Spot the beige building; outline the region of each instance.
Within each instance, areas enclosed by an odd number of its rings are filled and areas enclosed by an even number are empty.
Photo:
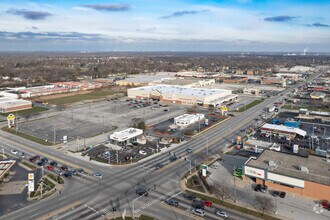
[[[216,106],[221,105],[227,102],[230,102],[237,99],[237,95],[233,94],[231,90],[217,89],[212,89],[192,88],[180,86],[162,85],[158,85],[156,86],[148,86],[136,88],[128,89],[127,94],[129,98],[144,99],[155,99],[163,102],[176,104],[189,105],[197,105],[207,107],[210,105]]]

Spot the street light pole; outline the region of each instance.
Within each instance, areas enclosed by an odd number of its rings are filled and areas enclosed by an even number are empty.
[[[134,220],[135,216],[134,209],[134,205],[135,201],[136,201],[142,197],[145,196],[146,193],[144,193],[144,194],[140,196],[132,201],[132,219]]]
[[[5,155],[4,157],[4,149],[2,149],[2,154],[4,160]]]
[[[185,161],[188,161],[190,165],[189,173],[191,174],[192,167],[191,163],[193,162],[189,159],[185,158]]]

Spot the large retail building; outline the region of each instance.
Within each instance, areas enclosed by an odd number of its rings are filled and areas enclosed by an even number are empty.
[[[233,101],[237,99],[237,95],[233,94],[231,90],[217,89],[191,88],[182,86],[172,85],[158,85],[154,86],[148,86],[129,89],[127,90],[127,94],[129,98],[142,99],[153,99],[168,103],[187,105],[195,105],[208,107],[209,105],[216,106],[222,105]]]
[[[30,101],[19,99],[10,98],[6,97],[0,97],[0,113],[5,113],[18,111],[32,108],[32,102]]]
[[[264,150],[258,157],[250,157],[244,165],[244,175],[253,179],[258,184],[262,184],[266,185],[270,188],[293,193],[303,196],[310,197],[319,200],[330,200],[330,162],[329,158],[322,157],[311,155],[303,156],[268,150]]]

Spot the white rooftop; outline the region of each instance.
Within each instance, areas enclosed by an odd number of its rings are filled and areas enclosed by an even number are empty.
[[[184,114],[179,116],[174,118],[174,120],[178,121],[179,120],[186,120],[188,121],[199,118],[202,119],[204,118],[204,115],[202,114]]]
[[[268,124],[267,122],[266,124],[262,126],[262,128],[267,129],[282,131],[287,132],[294,133],[298,134],[302,136],[306,136],[307,132],[301,129],[297,128],[290,127],[282,125]]]
[[[131,89],[134,90],[140,90],[144,91],[151,92],[155,90],[161,92],[159,93],[172,94],[179,94],[188,96],[203,97],[211,96],[212,95],[226,92],[226,93],[230,92],[231,94],[231,90],[217,89],[209,89],[195,88],[191,88],[182,86],[170,85],[158,85],[154,86],[147,86],[136,88]]]
[[[12,106],[25,104],[29,104],[32,102],[20,99],[16,99],[7,97],[0,97],[0,108],[3,108],[8,106]]]
[[[129,128],[122,131],[116,132],[110,135],[110,139],[113,140],[118,141],[120,142],[125,141],[138,136],[143,134],[143,130],[135,128]]]

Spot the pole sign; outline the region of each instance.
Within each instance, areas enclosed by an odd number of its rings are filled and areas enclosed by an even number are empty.
[[[206,169],[202,169],[202,176],[205,177],[206,177]]]
[[[28,176],[28,192],[33,192],[35,190],[34,187],[35,183],[34,185],[34,173],[29,173]]]
[[[64,136],[63,137],[63,143],[67,143],[67,135],[66,135]]]

